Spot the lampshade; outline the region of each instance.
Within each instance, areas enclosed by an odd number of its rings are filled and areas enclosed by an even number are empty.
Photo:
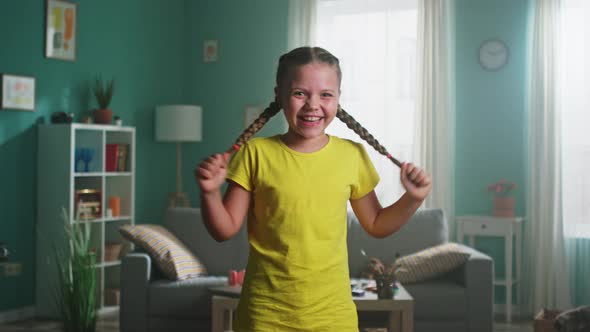
[[[156,141],[185,142],[192,142],[201,141],[202,137],[202,107],[194,105],[164,105],[156,107],[155,118],[155,135]]]

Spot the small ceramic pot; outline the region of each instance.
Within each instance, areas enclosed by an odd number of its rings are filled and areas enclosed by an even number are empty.
[[[95,109],[93,113],[94,119],[94,123],[99,124],[111,124],[112,122],[112,110],[110,109]]]

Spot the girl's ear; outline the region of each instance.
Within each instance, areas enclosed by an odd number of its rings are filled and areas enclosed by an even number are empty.
[[[280,100],[280,95],[279,97],[280,90],[279,92],[278,86],[275,86],[274,88],[275,100]]]

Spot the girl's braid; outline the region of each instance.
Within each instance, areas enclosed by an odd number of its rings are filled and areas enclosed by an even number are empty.
[[[336,116],[358,135],[380,153],[385,156],[389,159],[396,165],[401,168],[402,164],[387,151],[385,147],[380,144],[377,139],[376,139],[350,115],[342,109],[339,104]]]
[[[281,107],[279,103],[274,100],[260,115],[236,140],[234,144],[227,152],[230,153],[237,151],[244,144],[255,134],[262,129],[263,126],[267,123],[269,119],[275,115],[280,111]]]

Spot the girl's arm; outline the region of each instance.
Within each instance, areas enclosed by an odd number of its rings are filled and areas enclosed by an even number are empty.
[[[378,238],[382,238],[391,235],[400,229],[413,215],[420,206],[430,191],[432,184],[431,177],[427,173],[411,164],[403,163],[400,173],[400,179],[406,191],[401,198],[391,205],[385,208],[383,208],[378,200],[374,191],[357,200],[351,200],[351,206],[361,225],[370,235]]]
[[[195,176],[201,190],[201,213],[205,224],[209,232],[213,238],[220,242],[230,239],[239,231],[246,216],[250,203],[251,196],[250,192],[237,184],[230,181],[227,190],[223,198],[221,192],[221,185],[225,182],[225,178],[227,174],[227,165],[229,158],[229,154],[220,155],[216,154],[203,161],[195,171]]]

